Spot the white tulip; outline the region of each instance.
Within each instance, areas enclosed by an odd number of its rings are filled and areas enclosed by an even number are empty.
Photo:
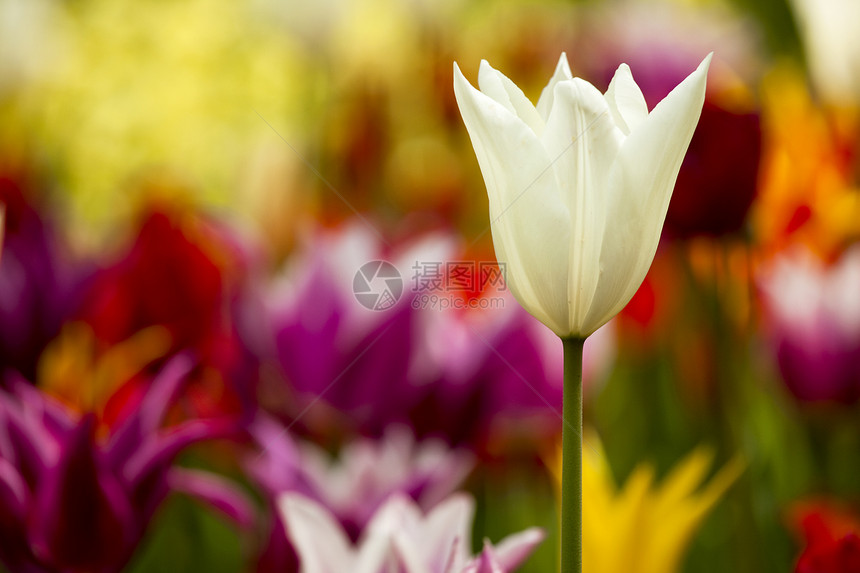
[[[793,7],[798,27],[802,37],[812,78],[821,94],[830,102],[842,105],[857,106],[860,102],[860,36],[856,27],[860,21],[860,3],[856,0],[792,0],[789,4]]]
[[[710,56],[649,113],[646,102],[627,65],[620,65],[605,95],[585,80],[573,78],[563,53],[555,72],[535,107],[512,81],[482,60],[479,73],[480,91],[471,86],[454,63],[454,91],[488,190],[492,236],[498,261],[505,266],[507,284],[522,306],[561,337],[586,338],[623,309],[641,284],[653,260],[676,178],[702,109]]]
[[[400,493],[391,495],[376,511],[354,545],[335,517],[320,504],[295,492],[288,492],[279,497],[278,506],[290,540],[298,555],[302,573],[379,573],[395,571],[409,573],[506,573],[514,571],[544,538],[544,532],[536,527],[507,537],[495,546],[485,541],[484,552],[472,558],[470,536],[474,511],[474,500],[465,494],[453,494],[425,514],[412,499]]]

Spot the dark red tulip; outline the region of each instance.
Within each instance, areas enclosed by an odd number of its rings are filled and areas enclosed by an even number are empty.
[[[761,156],[761,132],[759,115],[752,113],[735,113],[719,107],[706,100],[700,120],[681,168],[665,222],[665,232],[671,237],[686,238],[697,236],[721,236],[737,232],[743,228],[747,214],[756,195],[759,163]]]

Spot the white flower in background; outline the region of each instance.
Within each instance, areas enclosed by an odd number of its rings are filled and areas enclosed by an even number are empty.
[[[298,494],[286,494],[280,498],[280,508],[290,539],[298,554],[302,573],[386,573],[395,571],[409,573],[506,573],[515,569],[543,539],[543,532],[535,527],[510,536],[494,547],[487,542],[481,556],[470,557],[470,534],[474,512],[474,501],[467,495],[454,495],[425,515],[415,503],[405,496],[393,496],[377,511],[356,544],[352,544],[336,519],[321,505]]]
[[[860,3],[856,0],[792,0],[790,3],[793,7],[804,44],[811,73],[818,88],[826,98],[836,103],[854,105],[860,105],[860,35],[857,28],[860,23]]]
[[[839,259],[829,264],[806,250],[787,250],[762,270],[758,280],[762,296],[766,329],[775,362],[786,386],[798,400],[806,402],[839,402],[849,404],[860,400],[860,378],[857,367],[860,356],[860,268],[860,246],[854,245],[843,253]]]
[[[628,66],[620,65],[605,95],[583,79],[573,78],[563,53],[556,70],[535,107],[512,81],[482,60],[479,75],[480,91],[472,87],[455,64],[454,91],[488,189],[492,235],[498,260],[506,265],[508,285],[517,299],[527,310],[561,337],[587,337],[620,311],[638,289],[654,257],[676,177],[699,118],[704,99],[709,57],[650,112]]]
[[[314,484],[317,493],[326,506],[335,510],[339,517],[351,519],[356,523],[367,523],[374,511],[394,492],[403,492],[414,496],[422,508],[430,508],[441,502],[464,481],[474,466],[473,456],[467,450],[451,449],[442,440],[430,439],[417,442],[408,428],[396,425],[388,428],[381,441],[361,440],[346,444],[337,460],[333,460],[326,452],[310,444],[302,444],[301,470],[307,483]]]
[[[782,254],[762,272],[758,280],[766,306],[780,330],[785,334],[804,341],[804,345],[810,346],[817,342],[835,342],[853,345],[860,343],[860,265],[860,247],[856,245],[846,251],[836,263],[829,265],[806,250],[791,250]]]

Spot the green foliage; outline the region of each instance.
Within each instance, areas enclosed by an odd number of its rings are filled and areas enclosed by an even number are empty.
[[[244,570],[243,545],[237,530],[224,519],[209,508],[184,496],[172,496],[153,520],[148,535],[132,562],[125,570],[129,573],[151,573],[157,571],[176,573],[236,573]]]

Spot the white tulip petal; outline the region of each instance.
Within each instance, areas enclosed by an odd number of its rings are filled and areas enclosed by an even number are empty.
[[[470,531],[474,513],[474,501],[467,495],[455,495],[442,502],[425,516],[414,501],[400,494],[390,497],[377,512],[365,530],[367,539],[378,538],[391,539],[393,552],[410,573],[428,573],[442,570],[452,557],[453,550],[454,563],[465,563],[469,558]]]
[[[658,104],[648,117],[625,141],[611,173],[608,194],[612,216],[619,223],[607,227],[604,234],[601,260],[612,263],[604,265],[598,290],[599,300],[595,300],[586,320],[588,331],[580,334],[588,335],[617,314],[633,296],[647,273],[656,251],[671,196],[679,170],[700,116],[705,94],[707,71],[711,58],[710,54],[699,67]]]
[[[639,87],[635,82],[628,64],[621,64],[615,73],[606,92],[605,97],[616,123],[626,136],[633,131],[647,119],[648,113],[647,103]]]
[[[364,572],[375,573],[381,569],[384,563],[392,561],[392,553],[397,553],[414,566],[420,562],[419,555],[413,551],[408,551],[404,554],[396,549],[395,538],[403,533],[414,536],[419,529],[423,517],[420,510],[413,501],[402,495],[397,494],[392,496],[376,511],[365,529],[361,539],[361,552],[358,562]],[[420,569],[415,569],[415,573],[425,573]],[[414,569],[407,569],[411,573]]]
[[[392,561],[393,542],[390,537],[378,535],[374,536],[369,536],[361,540],[361,547],[357,559],[349,569],[341,569],[345,571],[348,570],[355,573],[376,573],[383,569],[387,563]]]
[[[469,496],[462,494],[455,494],[436,506],[426,517],[424,533],[425,548],[450,548],[455,551],[453,562],[456,570],[465,565],[469,558],[471,543],[471,525],[473,521],[475,508],[474,500]],[[450,552],[448,555],[425,555],[425,563],[433,563],[433,569],[437,571],[442,570],[451,556]]]
[[[555,319],[567,316],[567,264],[569,233],[569,216],[556,184],[550,160],[540,141],[530,127],[499,103],[472,87],[455,65],[455,94],[487,187],[489,199],[491,228],[498,261],[506,266],[509,287],[519,302],[537,318],[556,331],[563,331],[566,326]]]
[[[279,499],[278,506],[282,517],[287,527],[287,533],[302,563],[302,573],[339,573],[352,569],[355,561],[355,552],[340,525],[328,511],[315,502],[300,495],[287,493]]]
[[[482,60],[480,66],[478,80],[481,91],[503,105],[522,120],[539,136],[544,128],[544,122],[533,105],[518,87],[512,81],[499,71],[492,68],[486,60]]]
[[[566,55],[566,53],[562,52],[553,75],[549,82],[542,92],[536,107],[537,112],[544,122],[548,120],[553,104],[555,86],[560,82],[573,79]]]
[[[488,96],[498,103],[505,107],[512,115],[519,116],[502,82],[498,76],[503,75],[491,67],[486,60],[482,60],[479,67],[479,77],[478,86],[481,92]]]
[[[399,535],[394,537],[392,548],[397,561],[398,571],[402,571],[405,573],[433,573],[433,571],[426,563],[421,560],[420,551],[416,548],[416,544],[412,543],[404,535]]]
[[[523,562],[524,562],[533,551],[545,538],[545,534],[543,530],[537,527],[533,527],[516,534],[511,535],[503,539],[500,543],[495,546],[494,551],[495,556],[503,570],[508,571],[514,571]]]
[[[607,221],[607,199],[604,193],[613,162],[622,144],[623,134],[615,125],[606,100],[594,86],[576,77],[556,85],[553,105],[542,142],[551,159],[557,186],[561,191],[571,219],[568,261],[568,283],[569,329],[581,324],[590,305],[599,280],[601,240]]]

